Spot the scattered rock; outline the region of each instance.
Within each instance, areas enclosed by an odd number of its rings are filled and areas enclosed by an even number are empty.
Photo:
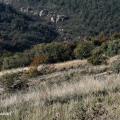
[[[41,10],[39,13],[40,18],[41,17],[49,15],[48,14],[48,10]]]

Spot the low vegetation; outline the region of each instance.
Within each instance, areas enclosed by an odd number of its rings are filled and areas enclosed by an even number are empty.
[[[111,68],[114,73],[120,73],[120,57],[112,63]]]
[[[22,0],[15,2],[17,0],[9,0],[18,8],[23,4],[30,10],[29,6],[36,7],[36,9],[45,11],[42,9],[50,10],[47,15],[43,17],[30,15],[19,12],[11,6],[0,3],[0,71],[0,120],[120,120],[120,47],[120,26],[119,22],[120,10],[120,0],[58,0],[34,0]],[[63,20],[57,23],[48,21],[48,17],[53,17],[48,15],[54,13],[57,17],[60,14],[66,15],[67,19],[66,21]],[[61,31],[59,35],[57,34]]]
[[[23,74],[18,73],[20,74],[13,73],[11,74],[7,74],[1,77],[0,80],[0,85],[2,85],[5,90],[9,92],[13,92],[21,90],[25,90],[27,87],[28,86],[27,83],[28,82],[26,78],[21,75]]]
[[[93,43],[91,42],[80,42],[77,46],[74,51],[75,57],[75,58],[80,59],[85,59],[91,56],[91,52],[95,47]]]
[[[66,61],[76,59],[88,59],[88,63],[89,62],[94,65],[96,65],[107,64],[107,60],[111,57],[115,56],[120,54],[120,38],[119,34],[114,34],[107,40],[106,40],[104,35],[100,35],[99,37],[92,38],[88,38],[84,40],[81,42],[77,41],[73,42],[56,42],[39,44],[34,46],[30,49],[23,51],[25,52],[19,53],[13,53],[7,52],[3,54],[1,54],[0,65],[1,70],[6,69],[8,69],[20,67],[31,66],[29,65],[35,66],[41,64],[65,62]]]
[[[105,56],[103,49],[100,47],[95,48],[91,53],[91,55],[88,59],[88,62],[94,65],[108,64],[107,63],[107,56]]]
[[[93,66],[86,61],[88,60],[77,60],[68,62],[53,64],[42,64],[41,66],[37,67],[39,63],[39,59],[34,60],[35,65],[33,64],[31,65],[31,69],[25,72],[10,74],[5,75],[0,77],[0,86],[2,86],[4,90],[2,93],[0,90],[0,118],[3,120],[62,120],[100,120],[104,119],[109,120],[119,120],[120,116],[119,114],[120,110],[118,106],[120,105],[119,97],[120,91],[120,82],[119,57],[112,57],[108,62],[110,63],[103,65]],[[42,63],[46,59],[42,55]],[[98,50],[96,54],[101,52]]]
[[[11,93],[6,96],[0,96],[1,97],[0,102],[0,113],[7,113],[8,115],[1,116],[1,120],[44,120],[62,120],[93,120],[93,119],[97,120],[101,119],[112,120],[119,120],[120,118],[119,112],[120,110],[118,106],[120,105],[119,97],[120,89],[120,75],[118,74],[103,74],[105,75],[97,74],[90,74],[92,75],[87,74],[85,75],[81,74],[81,68],[77,69],[71,70],[64,72],[58,73],[54,73],[51,75],[47,75],[42,78],[40,77],[32,79],[29,80],[29,85],[30,85],[29,89],[26,93],[21,92]]]

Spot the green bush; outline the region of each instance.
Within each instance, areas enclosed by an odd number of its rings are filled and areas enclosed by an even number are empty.
[[[75,58],[80,59],[84,59],[90,57],[91,53],[91,52],[94,48],[94,46],[92,42],[82,42],[78,44],[74,51]]]
[[[114,33],[111,37],[112,40],[119,39],[120,39],[120,33]]]
[[[53,42],[54,43],[40,44],[36,45],[32,48],[23,52],[24,53],[17,53],[5,55],[1,55],[0,58],[0,69],[9,69],[13,68],[24,67],[29,65],[33,65],[33,67],[36,63],[38,65],[44,63],[52,63],[61,62],[73,59],[74,58],[73,51],[75,47],[75,44],[74,43],[62,42],[61,43]]]
[[[23,53],[24,54],[20,53],[16,53],[15,55],[9,57],[5,57],[3,60],[3,63],[2,68],[5,69],[9,69],[13,68],[22,67],[29,65],[31,62],[31,61],[30,57]]]
[[[120,58],[117,60],[113,62],[115,63],[112,63],[111,68],[111,70],[115,73],[120,73]]]
[[[103,53],[103,51],[100,47],[95,49],[92,51],[92,54],[90,58],[88,58],[88,62],[94,65],[99,65],[108,63],[107,62],[107,58]]]
[[[92,56],[88,59],[88,62],[94,65],[99,65],[108,63],[106,61],[106,57],[101,55],[97,56],[94,55]]]
[[[106,46],[104,45],[106,55],[108,56],[112,56],[120,54],[120,39],[116,40],[114,40],[107,43]]]
[[[35,57],[44,56],[46,56],[48,61],[48,63],[62,62],[68,60],[73,59],[73,53],[72,55],[73,48],[72,44],[61,42],[63,43],[56,43],[42,44],[36,46],[31,50],[33,53]]]

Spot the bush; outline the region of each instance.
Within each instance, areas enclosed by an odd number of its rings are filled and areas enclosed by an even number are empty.
[[[33,66],[28,70],[30,71],[25,72],[25,74],[24,75],[28,78],[35,77],[41,75],[49,74],[55,72],[56,70],[54,66],[53,65],[43,64],[44,65],[37,66]]]
[[[46,64],[39,66],[38,69],[40,75],[49,74],[55,72],[56,70],[54,66],[55,65],[49,64]]]
[[[90,103],[86,102],[88,103],[83,102],[83,101],[79,103],[75,104],[70,112],[70,116],[72,119],[70,120],[102,120],[102,118],[105,119],[103,118],[107,118],[108,114],[108,110],[106,109],[104,104],[99,102],[99,101],[96,100],[95,102],[95,100]]]
[[[20,53],[16,53],[15,55],[9,57],[5,57],[3,60],[3,64],[2,68],[5,69],[9,69],[13,68],[22,67],[29,65],[31,61],[29,57],[28,55],[27,57],[27,55],[23,53],[24,54]]]
[[[119,39],[120,39],[120,33],[114,33],[111,37],[112,40]]]
[[[8,69],[20,67],[24,67],[29,65],[34,66],[38,66],[39,64],[48,63],[64,62],[64,61],[73,59],[74,58],[73,51],[75,47],[75,44],[73,43],[63,42],[59,43],[55,42],[54,43],[42,44],[36,45],[31,49],[27,50],[22,53],[17,53],[10,55],[12,54],[8,55],[0,56],[1,60],[0,58],[0,69]]]
[[[33,52],[34,56],[46,56],[48,58],[47,61],[49,63],[61,62],[72,59],[73,57],[72,53],[73,49],[73,46],[72,45],[68,43],[63,42],[61,43],[53,43],[38,45],[34,47],[31,51]]]
[[[39,56],[34,58],[33,59],[33,60],[30,66],[39,66],[39,65],[47,62],[48,58],[45,56]]]
[[[80,59],[84,59],[90,57],[91,53],[91,52],[94,48],[94,45],[90,42],[81,42],[83,43],[79,43],[77,46],[74,51],[75,58]]]
[[[96,56],[95,55],[91,56],[88,60],[88,62],[94,65],[99,65],[108,63],[106,61],[106,57],[102,55]]]
[[[113,62],[115,63],[112,63],[111,68],[111,70],[115,73],[120,73],[120,58],[117,58],[119,59]]]
[[[96,49],[92,51],[92,55],[88,60],[88,62],[94,65],[99,65],[108,63],[107,62],[107,58],[108,57],[104,56],[103,51],[100,47],[98,48],[96,48]]]
[[[112,41],[111,41],[106,44],[106,47],[105,52],[107,56],[112,56],[120,54],[120,39]]]
[[[103,32],[101,33],[96,37],[92,40],[94,44],[94,45],[99,46],[100,46],[107,41],[108,41],[108,37],[106,36],[105,35]]]
[[[35,67],[31,67],[30,70],[25,73],[25,76],[29,77],[27,78],[34,77],[35,77],[39,75],[40,74],[37,69],[37,66],[33,66]]]
[[[0,83],[4,88],[5,90],[9,91],[13,91],[25,89],[28,87],[27,82],[28,82],[25,78],[20,75],[22,74],[18,74],[14,73],[15,74],[7,74],[1,77],[0,79]]]

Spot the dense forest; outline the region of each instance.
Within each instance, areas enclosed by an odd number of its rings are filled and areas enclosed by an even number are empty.
[[[49,42],[55,39],[57,35],[56,31],[55,30],[52,26],[45,24],[41,21],[28,16],[19,12],[18,12],[14,9],[8,5],[0,4],[0,50],[19,51],[23,50],[32,46],[32,45],[44,42]]]
[[[57,12],[57,13],[66,14],[72,18],[62,24],[62,25],[66,32],[70,33],[73,36],[93,36],[97,35],[102,32],[109,35],[115,32],[120,32],[120,23],[119,25],[120,19],[120,0],[58,0],[19,0],[19,3],[18,0],[7,0],[16,7],[25,6],[27,7],[30,6],[34,7],[38,9],[44,9],[53,10]]]

